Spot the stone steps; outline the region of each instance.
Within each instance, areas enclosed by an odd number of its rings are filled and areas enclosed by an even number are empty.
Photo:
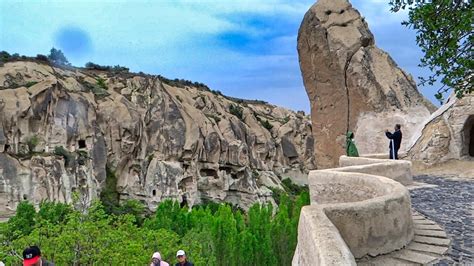
[[[357,261],[357,265],[382,265],[386,266],[397,265],[425,265],[432,264],[441,259],[448,250],[451,242],[448,238],[446,232],[438,225],[434,222],[424,217],[417,212],[413,212],[413,218],[415,233],[414,240],[401,250],[387,254],[374,257],[365,257]]]

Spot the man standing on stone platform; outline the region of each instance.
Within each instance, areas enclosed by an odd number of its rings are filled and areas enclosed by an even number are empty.
[[[400,148],[402,137],[401,126],[400,124],[396,124],[394,129],[395,129],[394,133],[392,133],[387,130],[385,130],[386,137],[390,139],[389,150],[390,148],[390,159],[398,159],[398,152]]]

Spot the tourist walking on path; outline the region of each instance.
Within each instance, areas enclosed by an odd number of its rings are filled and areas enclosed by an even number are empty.
[[[346,137],[346,155],[352,157],[359,157],[359,154],[356,146],[353,140],[354,136],[353,132],[349,131],[348,130]]]
[[[193,263],[192,263],[188,261],[187,260],[185,252],[183,250],[179,250],[176,256],[178,260],[178,263],[175,264],[175,266],[194,266]]]
[[[159,252],[155,252],[152,256],[152,260],[150,266],[169,266],[169,264],[161,259],[161,254]]]
[[[394,133],[392,133],[387,130],[385,130],[386,137],[390,139],[389,149],[390,149],[389,153],[390,159],[398,159],[398,152],[400,148],[402,137],[401,126],[400,124],[396,124],[394,129],[395,129]]]

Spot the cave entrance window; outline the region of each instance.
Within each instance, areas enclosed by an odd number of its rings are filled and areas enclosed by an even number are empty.
[[[474,115],[470,115],[466,121],[465,125],[464,126],[464,140],[463,147],[465,151],[464,154],[466,154],[472,157],[474,157]]]
[[[80,149],[82,149],[86,148],[86,141],[84,140],[79,140],[78,143]]]
[[[152,195],[155,196],[156,196],[156,190],[154,190],[156,189],[152,190]]]
[[[4,152],[8,152],[10,147],[10,145],[9,144],[5,144],[4,148]]]

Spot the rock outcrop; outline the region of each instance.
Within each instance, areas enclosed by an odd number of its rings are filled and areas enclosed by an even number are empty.
[[[311,103],[311,112],[315,142],[317,168],[334,167],[340,155],[344,154],[345,133],[349,130],[354,132],[359,152],[364,154],[386,152],[388,144],[384,134],[384,129],[392,129],[394,124],[401,123],[404,136],[403,148],[414,133],[420,130],[423,121],[427,119],[435,107],[421,96],[412,77],[399,68],[389,55],[375,46],[374,38],[362,16],[345,0],[320,0],[309,9],[301,24],[298,37],[298,50],[301,70],[305,87]]]
[[[458,99],[453,95],[449,98],[447,102],[431,116],[423,126],[418,135],[414,135],[413,143],[408,152],[408,156],[411,160],[420,161],[430,164],[439,163],[452,159],[461,160],[474,160],[474,94],[464,95],[463,99]]]
[[[163,199],[169,198],[182,201],[184,196],[188,204],[192,205],[206,201],[229,202],[246,209],[255,202],[272,201],[270,187],[278,187],[282,178],[288,177],[303,183],[309,170],[315,167],[310,117],[261,102],[233,99],[209,90],[201,84],[193,85],[144,74],[118,73],[72,68],[59,68],[37,61],[11,61],[0,67],[0,204],[0,209],[14,209],[19,201],[26,199],[37,203],[43,199],[70,202],[76,191],[86,203],[97,197],[107,184],[117,184],[110,189],[118,191],[121,199],[138,199],[152,209]]]

